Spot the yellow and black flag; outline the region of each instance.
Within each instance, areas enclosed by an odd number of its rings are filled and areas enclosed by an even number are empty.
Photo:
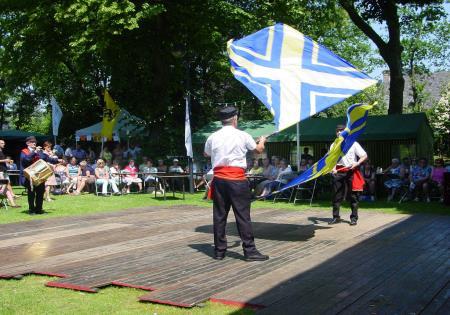
[[[112,139],[113,131],[116,124],[118,120],[120,113],[120,109],[114,101],[106,89],[104,92],[104,100],[105,106],[103,109],[103,118],[102,125],[101,136],[107,139]]]

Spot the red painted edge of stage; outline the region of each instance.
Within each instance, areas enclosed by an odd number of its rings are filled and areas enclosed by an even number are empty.
[[[145,290],[148,291],[155,291],[156,289],[152,287],[151,287],[136,285],[125,283],[118,281],[114,281],[110,283],[113,285],[125,287],[129,287],[132,288]]]
[[[139,300],[142,301],[168,305],[180,307],[187,308],[192,308],[193,306],[194,305],[179,303],[166,300],[161,300],[149,298],[144,298],[140,297]]]
[[[265,306],[261,305],[243,302],[230,300],[214,298],[210,298],[210,301],[214,303],[218,303],[231,306],[235,306],[243,308],[249,308],[255,310],[259,310],[265,308]]]
[[[77,285],[75,285],[67,283],[49,282],[45,284],[45,285],[49,287],[53,287],[69,289],[74,290],[88,292],[93,293],[97,293],[97,291],[96,290],[89,287]]]
[[[41,271],[33,271],[33,274],[49,276],[59,277],[61,278],[65,278],[69,277],[69,275],[61,273],[56,273]]]
[[[12,275],[1,275],[0,273],[0,278],[3,279],[9,279],[15,277]]]

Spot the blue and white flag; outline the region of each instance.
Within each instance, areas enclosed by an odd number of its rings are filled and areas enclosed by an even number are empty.
[[[308,169],[282,187],[277,191],[271,192],[272,195],[302,184],[331,172],[334,167],[348,151],[365,129],[369,110],[375,105],[359,104],[354,104],[347,109],[347,122],[346,127],[335,140],[327,153],[321,159]]]
[[[229,40],[228,45],[228,52],[231,64],[231,70],[237,80],[241,82],[269,109],[274,116],[274,122],[278,131],[288,127],[346,99],[355,94],[376,83],[376,81],[357,69],[351,64],[303,34],[285,24],[276,24],[238,40]]]
[[[51,98],[52,114],[52,124],[53,134],[54,136],[58,136],[59,127],[61,119],[63,115],[62,111],[60,107],[56,101],[54,97]]]

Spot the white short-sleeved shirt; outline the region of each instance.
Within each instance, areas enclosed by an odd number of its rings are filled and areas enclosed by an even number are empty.
[[[214,168],[218,166],[229,166],[240,167],[246,169],[247,167],[246,158],[246,154],[249,150],[251,151],[256,149],[256,143],[252,137],[247,133],[235,128],[232,126],[225,126],[209,136],[205,144],[205,153],[211,157],[212,167]]]
[[[344,157],[342,157],[340,161],[339,160],[338,165],[342,165],[345,167],[350,167],[355,163],[356,163],[358,159],[367,154],[366,152],[361,146],[358,142],[354,142]]]

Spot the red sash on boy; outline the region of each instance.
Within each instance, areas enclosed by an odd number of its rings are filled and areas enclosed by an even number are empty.
[[[244,169],[240,167],[228,166],[218,166],[213,169],[214,176],[210,184],[210,188],[208,192],[208,199],[213,199],[213,182],[215,177],[222,179],[237,181],[247,180],[246,179],[245,175],[245,171]]]
[[[363,191],[363,189],[365,182],[363,177],[359,169],[357,168],[353,170],[352,187],[352,191]],[[345,173],[350,171],[350,169],[351,168],[340,165],[336,165],[336,169],[338,173]]]
[[[30,165],[36,162],[36,161],[40,159],[40,156],[39,155],[35,155],[32,160],[32,161]],[[31,154],[31,151],[27,148],[23,149],[22,148],[22,152],[27,155]]]

